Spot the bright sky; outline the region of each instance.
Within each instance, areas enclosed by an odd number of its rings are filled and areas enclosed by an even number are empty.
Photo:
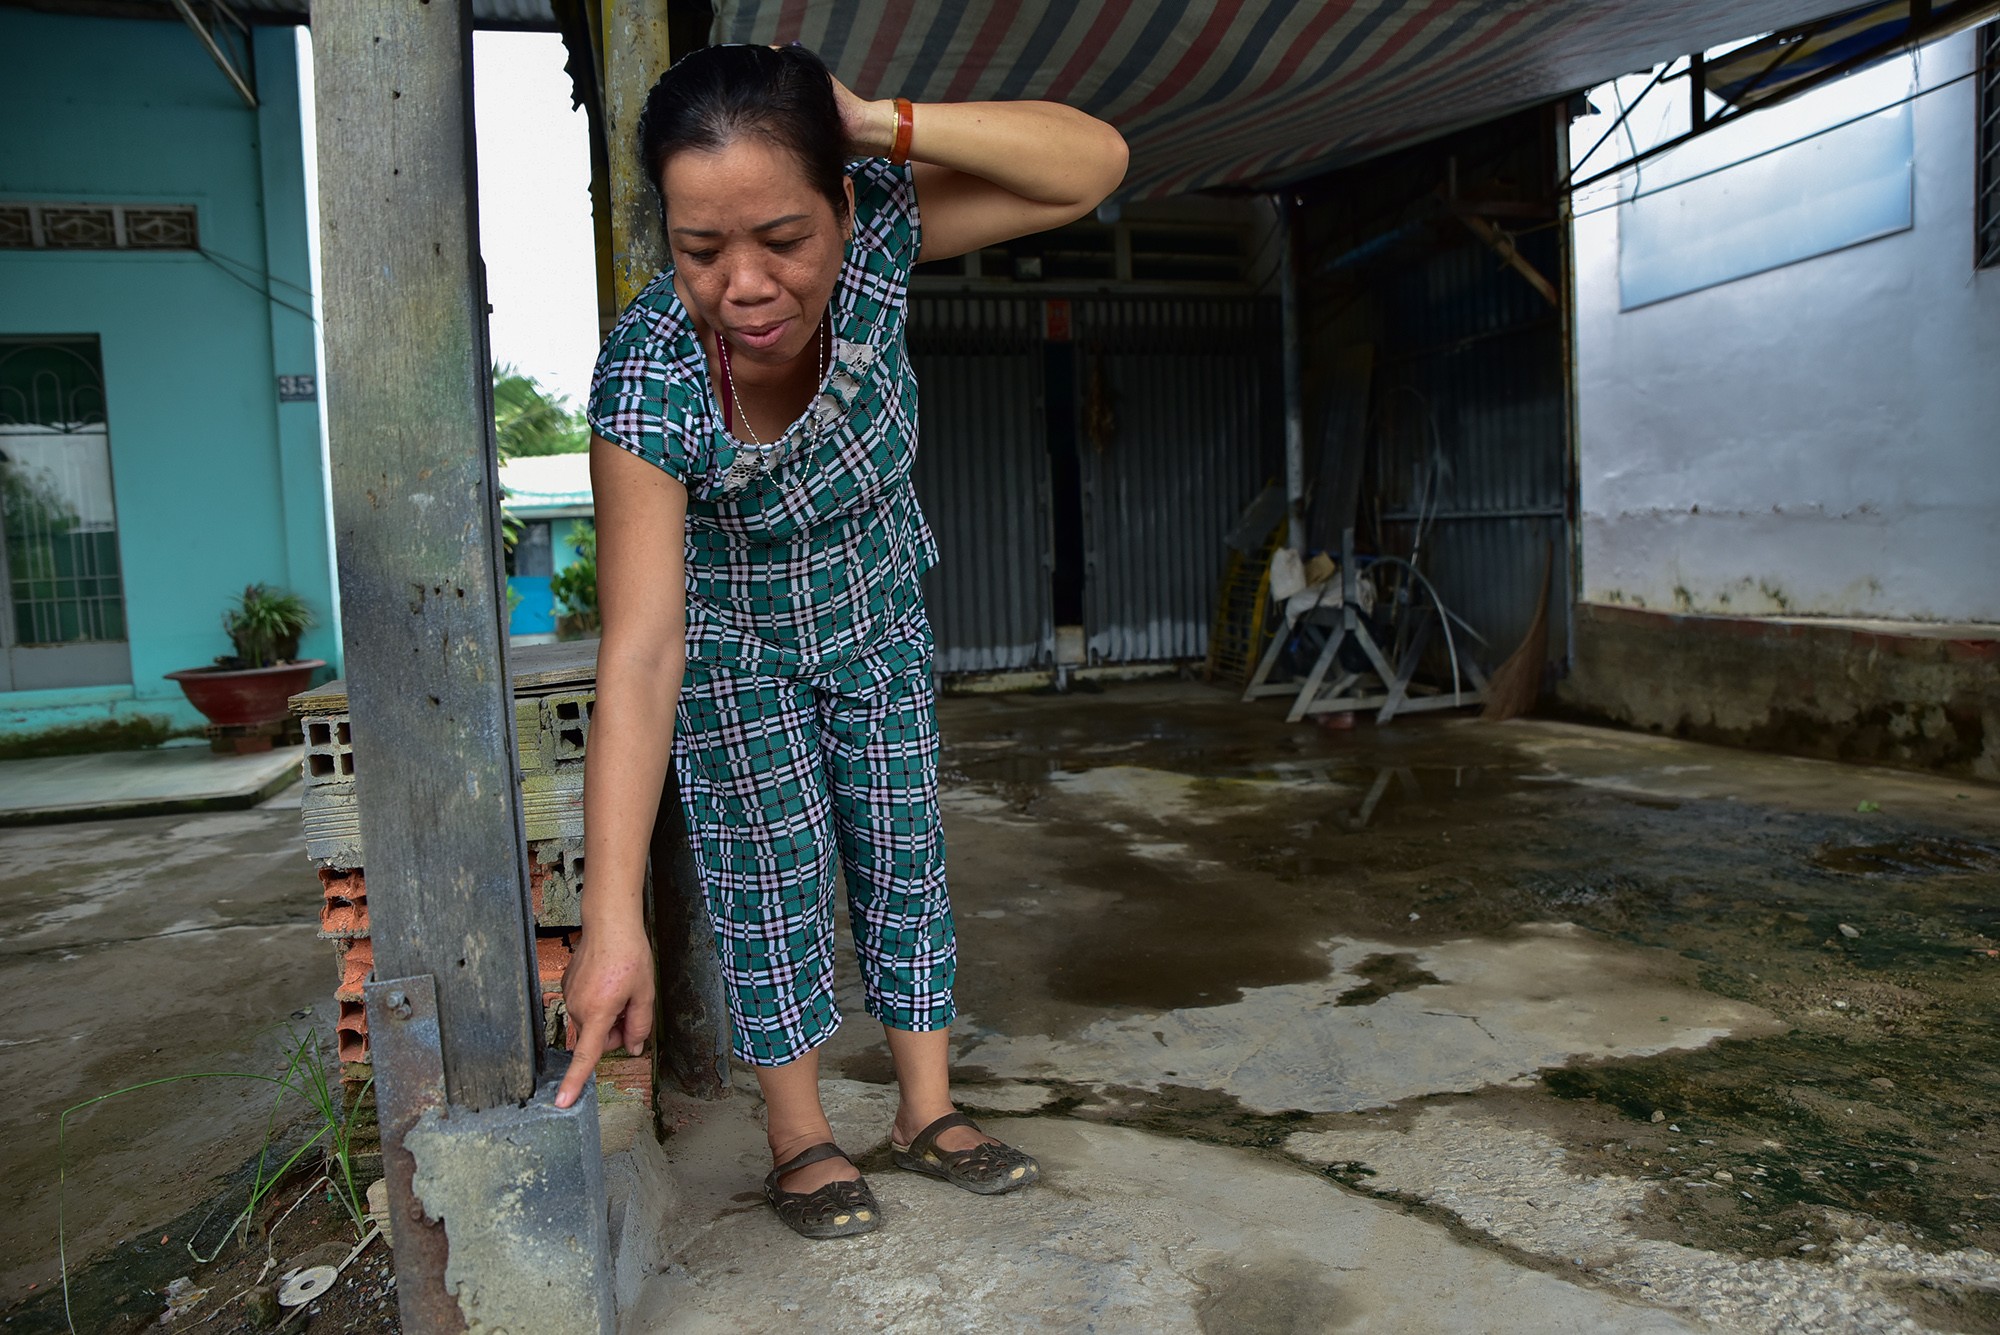
[[[557,34],[482,32],[474,34],[474,82],[481,242],[491,303],[490,334],[494,361],[512,364],[581,407],[598,346],[586,113],[572,108],[565,49]]]

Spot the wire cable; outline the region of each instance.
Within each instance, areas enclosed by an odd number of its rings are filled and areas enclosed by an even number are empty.
[[[1898,107],[1912,103],[1924,96],[1944,90],[1984,73],[1984,66],[1976,66],[1971,70],[1928,88],[1923,88],[1882,106],[1796,137],[1784,142],[1678,180],[1583,210],[1572,210],[1571,220],[1594,215],[1704,179],[1823,136]],[[1565,187],[1559,194],[1573,194],[1573,188]]]
[[[312,312],[289,302],[229,267],[230,263],[242,264],[242,261],[227,261],[227,257],[223,257],[205,249],[199,249],[197,253],[220,272],[275,305],[299,315],[317,326],[318,321]],[[271,275],[253,269],[251,271],[270,280]]]

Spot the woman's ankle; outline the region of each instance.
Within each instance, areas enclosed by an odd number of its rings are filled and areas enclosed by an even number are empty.
[[[928,1102],[920,1106],[905,1104],[900,1105],[892,1127],[892,1136],[896,1143],[907,1145],[934,1122],[957,1111],[955,1105],[948,1100],[941,1105],[933,1105]]]
[[[767,1143],[770,1149],[774,1165],[785,1162],[815,1145],[833,1142],[830,1126],[823,1121],[817,1126],[789,1127],[767,1134]]]

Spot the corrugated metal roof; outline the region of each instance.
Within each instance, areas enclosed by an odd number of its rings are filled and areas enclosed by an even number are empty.
[[[1315,0],[1023,0],[1015,4],[969,5],[949,0],[716,0],[715,39],[734,42],[801,41],[819,51],[840,78],[865,97],[900,95],[919,100],[1047,98],[1079,106],[1118,125],[1134,150],[1124,196],[1147,199],[1215,188],[1269,188],[1566,94],[1674,56],[1825,17],[1851,6],[1825,0],[1369,0],[1345,5]]]

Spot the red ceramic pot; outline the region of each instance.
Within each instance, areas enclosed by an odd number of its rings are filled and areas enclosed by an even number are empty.
[[[314,671],[326,665],[324,660],[312,659],[253,669],[197,668],[164,674],[179,684],[190,703],[216,726],[244,726],[270,723],[287,718],[289,697],[307,689]]]

